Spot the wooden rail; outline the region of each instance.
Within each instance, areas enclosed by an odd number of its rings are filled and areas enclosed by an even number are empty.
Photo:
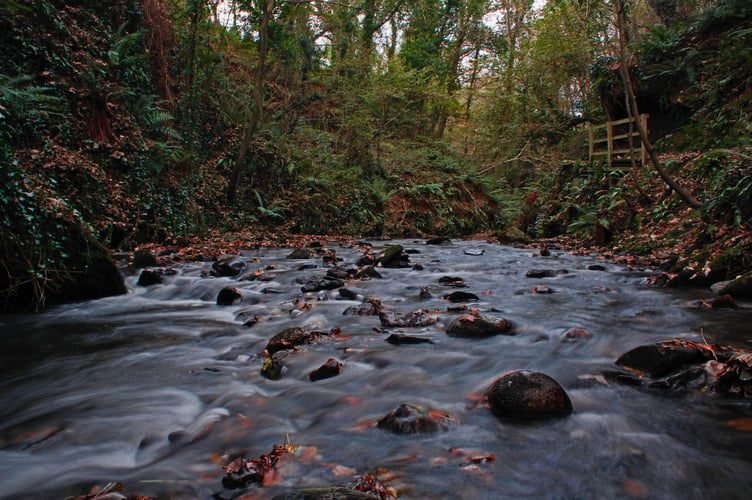
[[[609,121],[600,125],[589,125],[589,159],[591,163],[598,157],[604,156],[607,169],[621,170],[645,164],[647,155],[645,148],[643,144],[634,118],[621,119],[623,120]],[[639,119],[646,132],[648,131],[647,124],[648,114],[640,114]]]

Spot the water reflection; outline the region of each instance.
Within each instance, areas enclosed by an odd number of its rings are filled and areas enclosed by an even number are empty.
[[[316,448],[318,459],[288,469],[282,483],[262,491],[266,498],[285,488],[345,483],[350,477],[337,475],[337,464],[362,472],[384,467],[394,475],[394,483],[403,498],[678,498],[745,498],[752,484],[752,450],[749,433],[727,423],[750,417],[746,405],[720,403],[711,395],[668,396],[610,383],[598,374],[613,367],[614,359],[633,346],[676,337],[717,342],[745,340],[750,308],[703,313],[682,306],[698,293],[657,290],[640,285],[648,271],[629,269],[595,258],[574,257],[554,250],[552,257],[537,257],[532,250],[461,241],[447,246],[426,246],[423,242],[401,241],[424,270],[382,269],[382,278],[347,283],[356,296],[379,299],[384,307],[403,313],[422,308],[439,314],[438,324],[419,328],[383,328],[375,316],[343,316],[343,311],[360,300],[342,299],[336,290],[303,294],[296,280],[326,273],[322,259],[289,260],[285,249],[263,249],[245,254],[250,272],[262,271],[266,280],[208,278],[209,264],[185,264],[161,286],[136,287],[137,276],[128,276],[129,295],[59,307],[42,314],[2,318],[0,402],[0,494],[5,498],[61,498],[110,481],[123,481],[130,492],[173,498],[209,498],[220,489],[221,466],[239,454],[259,457],[288,434],[294,443]],[[568,419],[522,425],[501,422],[476,402],[480,394],[500,375],[515,368],[543,371],[558,380],[570,395],[576,412]],[[452,338],[443,332],[454,316],[442,296],[457,290],[439,283],[443,276],[459,276],[479,299],[466,306],[512,319],[517,335],[475,340]],[[260,353],[271,336],[290,325],[327,332],[338,327],[343,331],[288,358],[288,371],[280,381],[262,378]],[[406,401],[446,412],[457,422],[446,432],[428,436],[396,436],[371,426],[377,419]],[[307,374],[332,357],[343,363],[341,376],[310,383]],[[219,290],[229,285],[242,291],[245,301],[229,308],[213,303]],[[392,333],[414,334],[433,340],[433,344],[391,345],[384,340]],[[496,456],[496,460],[469,468],[458,448]],[[337,256],[350,266],[362,255],[358,248],[337,247]],[[552,269],[552,278],[525,278],[529,269]],[[590,334],[566,343],[565,334],[576,327]],[[244,318],[259,316],[253,327],[243,327]],[[553,294],[534,293],[537,286],[547,286]],[[433,297],[421,298],[420,291],[427,288]],[[597,262],[606,270],[587,269]],[[388,243],[374,242],[376,252]]]

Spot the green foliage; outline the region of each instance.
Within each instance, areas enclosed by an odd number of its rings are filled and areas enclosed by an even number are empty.
[[[13,77],[0,74],[0,119],[4,119],[9,134],[13,136],[14,140],[26,144],[38,144],[39,137],[59,122],[64,115],[63,110],[63,102],[61,98],[51,94],[54,89],[50,87],[33,84],[34,78],[28,75]]]

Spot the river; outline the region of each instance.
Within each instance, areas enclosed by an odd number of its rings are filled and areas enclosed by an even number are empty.
[[[423,269],[379,269],[383,279],[349,281],[345,287],[359,296],[343,300],[337,290],[303,293],[296,279],[325,274],[327,266],[319,255],[305,260],[285,259],[291,249],[265,248],[243,251],[247,273],[259,271],[265,280],[209,277],[211,262],[179,264],[163,284],[140,288],[135,274],[126,276],[127,295],[54,307],[42,313],[0,317],[0,498],[61,499],[113,481],[122,482],[129,493],[174,499],[208,499],[219,492],[227,499],[250,493],[265,499],[293,488],[345,484],[356,474],[380,469],[402,498],[667,498],[747,499],[752,488],[752,415],[749,404],[709,394],[668,394],[614,383],[600,374],[616,369],[614,360],[632,347],[676,337],[748,347],[751,305],[743,302],[737,310],[699,311],[688,304],[709,294],[705,291],[654,289],[643,284],[651,270],[632,269],[594,256],[574,256],[558,250],[543,258],[533,249],[514,248],[480,241],[457,241],[440,247],[413,240],[372,242],[376,252],[400,242]],[[516,369],[540,370],[557,380],[569,394],[575,411],[570,417],[522,424],[500,420],[476,400],[497,377]],[[452,338],[443,331],[455,316],[443,296],[456,290],[438,282],[445,276],[460,277],[479,299],[466,305],[503,316],[515,324],[516,335],[476,339]],[[260,457],[285,439],[309,451],[307,460],[292,460],[283,468],[279,484],[234,492],[222,489],[222,467],[238,456]],[[341,334],[310,345],[286,359],[288,370],[279,381],[261,377],[262,351],[271,336],[291,325],[325,332],[339,327]],[[448,413],[453,421],[446,432],[424,435],[395,435],[372,425],[402,403],[412,403]],[[422,308],[437,312],[439,323],[423,328],[383,328],[375,316],[345,316],[342,311],[366,298],[377,298],[387,310],[407,312]],[[307,374],[332,357],[343,363],[341,375],[311,383]],[[218,291],[228,285],[243,293],[243,302],[226,308],[215,304]],[[432,344],[393,345],[385,341],[389,333],[407,333],[432,339]],[[352,265],[362,255],[358,246],[331,244],[342,265]],[[550,278],[525,278],[529,269],[567,270]],[[574,327],[591,334],[567,343],[564,334]],[[492,455],[495,460],[472,464],[467,457]],[[536,286],[548,286],[553,294],[531,293]],[[261,317],[254,326],[243,326],[244,317]],[[433,297],[419,296],[425,286]]]

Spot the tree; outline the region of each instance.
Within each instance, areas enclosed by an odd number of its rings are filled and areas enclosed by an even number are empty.
[[[619,47],[620,69],[626,94],[628,115],[633,118],[639,116],[639,111],[627,60],[626,23],[626,0],[615,0],[615,19],[619,35]],[[704,205],[692,195],[689,191],[685,189],[666,171],[657,155],[645,129],[640,120],[635,120],[641,139],[654,167],[666,184],[678,194],[691,208],[702,209]]]

